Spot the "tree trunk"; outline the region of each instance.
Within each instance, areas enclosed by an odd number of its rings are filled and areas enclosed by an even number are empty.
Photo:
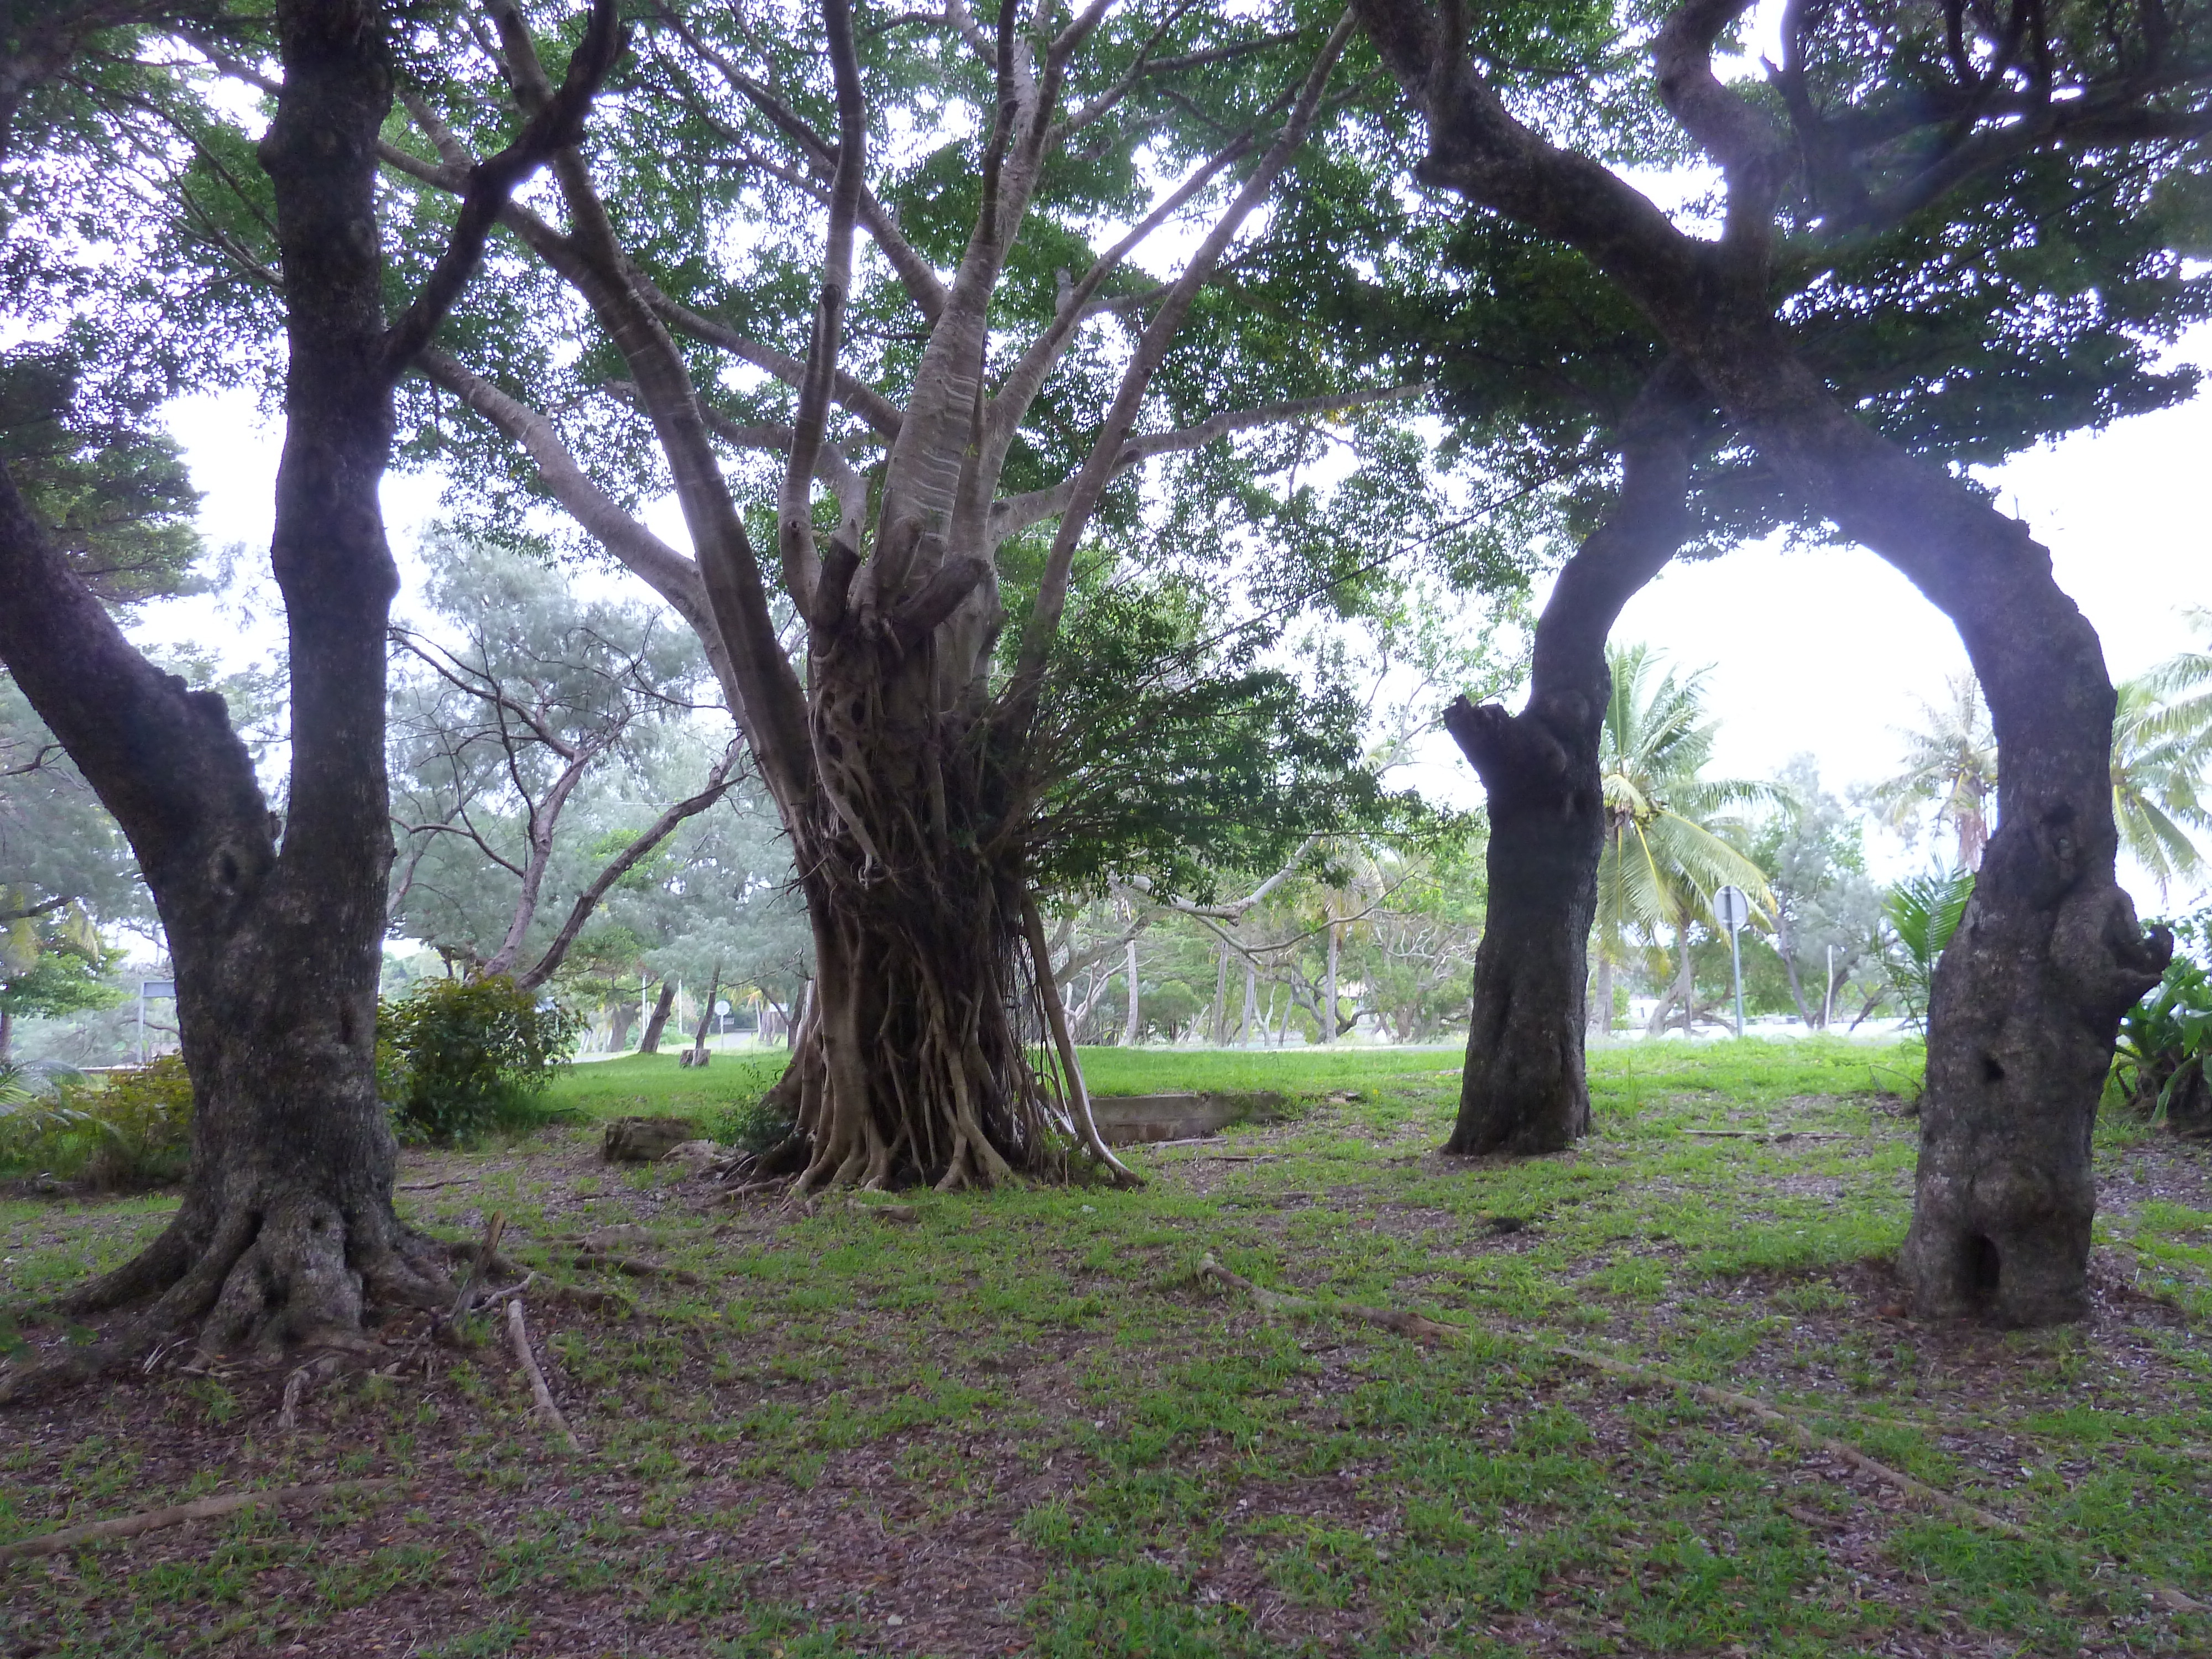
[[[1243,1017],[1237,1041],[1240,1047],[1249,1045],[1256,1013],[1256,969],[1248,958],[1245,968],[1245,984]]]
[[[1460,700],[1446,713],[1445,725],[1484,782],[1491,828],[1485,933],[1477,951],[1460,1112],[1446,1151],[1462,1154],[1557,1152],[1589,1131],[1591,1118],[1584,1065],[1588,951],[1606,823],[1599,765],[1600,740],[1612,690],[1603,646],[1620,609],[1671,559],[1690,527],[1684,505],[1690,447],[1699,409],[1686,376],[1670,364],[1654,375],[1623,425],[1624,481],[1618,504],[1563,568],[1535,630],[1528,704],[1519,715]]]
[[[707,993],[699,1007],[699,1015],[693,1044],[680,1056],[681,1064],[689,1066],[702,1066],[708,1064],[709,1054],[707,1040],[714,1015],[714,1008],[720,984],[720,962],[714,969]]]
[[[13,1015],[7,1010],[0,1008],[0,1062],[4,1062],[10,1059],[12,1053],[12,1036]]]
[[[1319,1020],[1320,1041],[1332,1045],[1337,1038],[1340,945],[1338,925],[1333,918],[1327,921],[1327,963],[1322,1017]]]
[[[374,210],[375,142],[392,98],[382,13],[372,3],[282,3],[276,11],[285,84],[259,155],[270,179],[285,283],[289,349],[286,439],[277,479],[273,565],[289,619],[293,710],[291,787],[283,843],[218,694],[191,691],[140,658],[48,545],[9,483],[0,477],[0,656],[129,836],[160,914],[174,962],[179,1036],[196,1100],[186,1191],[174,1218],[147,1251],[62,1300],[80,1314],[151,1302],[120,1334],[0,1381],[5,1398],[43,1376],[89,1374],[196,1324],[208,1350],[353,1342],[374,1304],[434,1305],[445,1287],[434,1247],[401,1225],[391,1204],[397,1150],[375,1085],[373,1063],[386,875],[392,854],[383,754],[386,620],[398,576],[385,542],[377,492],[390,445],[391,385]]]
[[[1127,1014],[1122,1042],[1124,1047],[1133,1046],[1138,1042],[1140,1032],[1140,994],[1138,968],[1138,947],[1133,935],[1127,945],[1126,975]]]
[[[639,1006],[624,997],[613,1006],[608,1046],[609,1053],[618,1053],[627,1048],[629,1031],[638,1022],[640,1015]]]
[[[1593,1005],[1589,1012],[1588,1030],[1601,1037],[1610,1037],[1613,1009],[1613,965],[1609,956],[1601,951],[1595,969],[1595,994]]]
[[[676,996],[677,982],[672,975],[664,977],[641,1039],[638,1052],[641,1054],[657,1054],[662,1036],[672,1011]]]
[[[1226,1042],[1227,991],[1229,978],[1229,950],[1225,945],[1218,948],[1217,992],[1207,1027],[1208,1041],[1218,1047]],[[0,1038],[0,1054],[4,1054],[4,1040]]]

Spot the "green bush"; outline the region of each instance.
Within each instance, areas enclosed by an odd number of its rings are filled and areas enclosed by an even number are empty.
[[[91,1186],[112,1190],[163,1185],[182,1178],[188,1163],[193,1108],[192,1087],[181,1056],[173,1054],[99,1078],[70,1079],[44,1092],[27,1088],[15,1078],[0,1090],[0,1167],[82,1179]]]
[[[795,1119],[769,1094],[747,1100],[737,1102],[707,1116],[702,1126],[706,1136],[720,1145],[732,1146],[756,1156],[771,1150],[789,1136],[796,1127]]]
[[[539,1006],[535,995],[503,975],[469,980],[432,980],[419,983],[408,995],[382,1004],[380,1012],[380,1079],[403,1140],[449,1144],[472,1139],[495,1130],[526,1128],[562,1115],[539,1100],[546,1085],[562,1067],[584,1023],[581,1018],[556,1006]]]
[[[2170,1127],[2183,1133],[2201,1134],[2212,1129],[2212,1085],[2206,1077],[2205,1055],[2212,1048],[2212,976],[2198,959],[2212,943],[2212,910],[2172,923],[2180,947],[2156,986],[2124,1015],[2106,1092],[2106,1103],[2130,1107],[2148,1121],[2163,1113]]]

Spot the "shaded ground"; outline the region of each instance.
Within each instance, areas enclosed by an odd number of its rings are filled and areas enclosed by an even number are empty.
[[[489,1319],[465,1352],[393,1330],[373,1373],[309,1392],[294,1432],[276,1426],[284,1373],[173,1369],[0,1415],[0,1540],[214,1492],[373,1474],[405,1477],[406,1494],[285,1516],[258,1511],[0,1569],[0,1651],[31,1655],[1624,1654],[1936,1655],[2206,1652],[2212,1621],[2154,1606],[2146,1580],[2212,1600],[2212,1164],[2202,1149],[2103,1131],[2096,1316],[2082,1328],[2027,1336],[1933,1330],[1902,1318],[1883,1261],[1905,1224],[1914,1129],[1895,1103],[1903,1062],[1840,1044],[1607,1054],[1596,1066],[1601,1137],[1572,1155],[1522,1164],[1437,1157],[1455,1085],[1436,1060],[1278,1079],[1300,1115],[1201,1146],[1133,1153],[1157,1178],[1136,1195],[1091,1188],[918,1199],[909,1224],[839,1199],[803,1216],[753,1201],[734,1207],[669,1170],[609,1170],[574,1129],[501,1152],[410,1159],[405,1203],[426,1226],[459,1237],[504,1211],[511,1254],[559,1280],[635,1295],[633,1319],[525,1295],[540,1356],[587,1456],[553,1451]],[[1560,1340],[1756,1395],[1887,1462],[2028,1527],[2029,1544],[1939,1518],[1867,1475],[1672,1388],[1597,1374],[1549,1350]],[[115,1258],[160,1223],[163,1200],[105,1205],[0,1204],[0,1293],[15,1302]],[[1434,1349],[1334,1317],[1286,1322],[1195,1279],[1206,1251],[1266,1286],[1418,1310],[1469,1332]],[[702,1274],[701,1287],[561,1266],[576,1242]]]

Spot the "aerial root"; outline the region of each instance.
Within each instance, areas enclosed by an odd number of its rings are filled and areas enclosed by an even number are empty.
[[[547,1427],[559,1435],[570,1452],[581,1455],[585,1449],[555,1403],[543,1372],[530,1345],[522,1297],[518,1294],[512,1297],[506,1304],[506,1325],[510,1344],[532,1390],[536,1413]]]
[[[1899,1492],[1954,1518],[2032,1545],[2047,1542],[2016,1522],[1922,1481],[1872,1457],[1850,1443],[1822,1433],[1766,1401],[1735,1391],[1694,1381],[1573,1346],[1534,1340],[1511,1333],[1480,1328],[1482,1334],[1500,1337],[1604,1373],[1641,1382],[1678,1389],[1726,1410],[1749,1415],[1802,1446],[1826,1453]],[[1291,1314],[1334,1314],[1381,1327],[1427,1343],[1476,1334],[1475,1328],[1442,1323],[1408,1311],[1328,1303],[1269,1291],[1222,1267],[1210,1253],[1201,1258],[1198,1275],[1249,1293],[1264,1310]],[[2160,1581],[2136,1574],[2136,1583],[2158,1606],[2176,1613],[2205,1613],[2212,1607]]]

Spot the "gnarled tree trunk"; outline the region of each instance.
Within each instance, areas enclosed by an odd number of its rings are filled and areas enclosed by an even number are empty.
[[[2053,580],[2047,552],[1962,480],[1898,448],[1836,399],[1773,311],[1772,251],[1781,185],[1802,160],[1796,137],[1715,75],[1711,56],[1741,0],[1685,0],[1652,42],[1658,89],[1675,119],[1724,169],[1729,209],[1718,242],[1688,236],[1624,179],[1521,124],[1463,50],[1464,32],[1420,0],[1357,0],[1374,44],[1430,123],[1426,177],[1581,251],[1621,288],[1786,484],[1847,535],[1887,558],[1956,623],[1987,696],[2002,752],[2000,829],[1990,842],[1974,896],[1935,976],[1914,1218],[1899,1267],[1924,1313],[2030,1325],[2078,1317],[2085,1310],[2093,1194],[2090,1133],[2122,1012],[2155,981],[2172,950],[2161,929],[2146,936],[2117,880],[2109,766],[2115,698],[2094,631]]]
[[[0,656],[127,834],[159,909],[175,966],[179,1033],[196,1106],[185,1195],[173,1222],[139,1257],[62,1299],[76,1313],[149,1304],[112,1338],[0,1377],[0,1399],[48,1377],[86,1375],[185,1330],[210,1350],[354,1344],[379,1305],[435,1305],[444,1285],[436,1248],[403,1226],[392,1208],[396,1151],[373,1074],[377,991],[392,844],[384,757],[386,629],[398,574],[386,544],[377,490],[390,451],[394,380],[466,281],[496,209],[535,158],[572,136],[619,42],[611,7],[600,8],[561,97],[514,147],[480,167],[447,255],[399,324],[386,327],[374,191],[376,141],[392,99],[385,9],[376,0],[280,0],[276,13],[286,80],[259,155],[270,180],[284,279],[289,362],[271,562],[288,610],[293,705],[290,813],[280,833],[218,693],[192,691],[133,651],[95,598],[68,569],[0,472]]]
[[[1563,569],[1535,631],[1528,702],[1519,714],[1458,701],[1444,723],[1484,783],[1490,827],[1485,928],[1475,961],[1468,1044],[1460,1110],[1447,1151],[1457,1154],[1551,1152],[1565,1149],[1591,1127],[1584,1057],[1588,954],[1605,826],[1598,750],[1612,689],[1604,643],[1620,608],[1670,560],[1689,531],[1685,496],[1697,410],[1687,378],[1671,367],[1660,370],[1623,426],[1624,479],[1620,501]]]

